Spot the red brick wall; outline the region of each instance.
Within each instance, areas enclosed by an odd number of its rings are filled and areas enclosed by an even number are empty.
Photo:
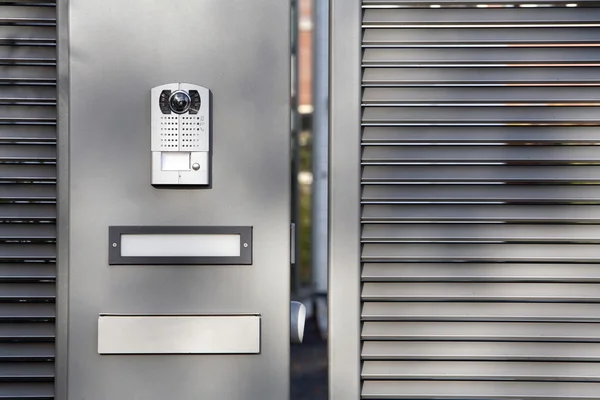
[[[312,25],[312,0],[299,0],[299,39],[299,52],[298,56],[299,66],[299,101],[300,111],[304,112],[312,109]]]

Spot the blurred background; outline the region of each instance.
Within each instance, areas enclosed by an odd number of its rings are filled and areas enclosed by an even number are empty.
[[[304,344],[292,346],[291,359],[291,400],[327,400],[327,305],[327,158],[328,134],[327,130],[328,18],[328,1],[314,0],[292,0],[292,6],[292,128],[292,199],[292,216],[296,227],[295,248],[296,259],[292,271],[291,289],[292,299],[300,301],[307,306],[307,322]]]

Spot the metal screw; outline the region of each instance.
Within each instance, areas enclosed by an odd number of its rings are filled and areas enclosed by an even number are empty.
[[[117,243],[112,243],[112,247],[117,247]]]
[[[243,246],[243,247],[247,248],[248,247],[248,243],[244,243]]]

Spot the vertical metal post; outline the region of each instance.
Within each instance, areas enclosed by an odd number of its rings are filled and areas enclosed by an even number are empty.
[[[315,302],[317,322],[322,335],[327,333],[327,307],[328,245],[328,193],[329,109],[329,0],[314,0],[314,35],[313,102],[314,106],[313,119],[313,136],[312,159],[313,182],[312,189],[312,255],[313,289],[316,297]]]
[[[291,28],[291,93],[291,152],[292,156],[291,165],[291,171],[292,175],[291,182],[291,209],[292,221],[295,225],[296,233],[300,229],[300,194],[298,180],[298,175],[300,168],[300,154],[299,147],[300,121],[298,108],[299,102],[299,0],[291,0],[291,20],[290,24]],[[296,296],[300,291],[301,284],[300,271],[300,256],[299,235],[295,234],[292,238],[292,244],[295,256],[292,266],[292,281],[290,286],[292,291],[292,296]]]

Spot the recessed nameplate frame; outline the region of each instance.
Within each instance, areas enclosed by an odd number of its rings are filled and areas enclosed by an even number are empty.
[[[109,226],[109,265],[252,265],[252,227],[228,226]]]
[[[135,315],[101,314],[98,320],[98,353],[102,355],[173,354],[260,354],[261,348],[261,316],[256,314],[212,315]]]

